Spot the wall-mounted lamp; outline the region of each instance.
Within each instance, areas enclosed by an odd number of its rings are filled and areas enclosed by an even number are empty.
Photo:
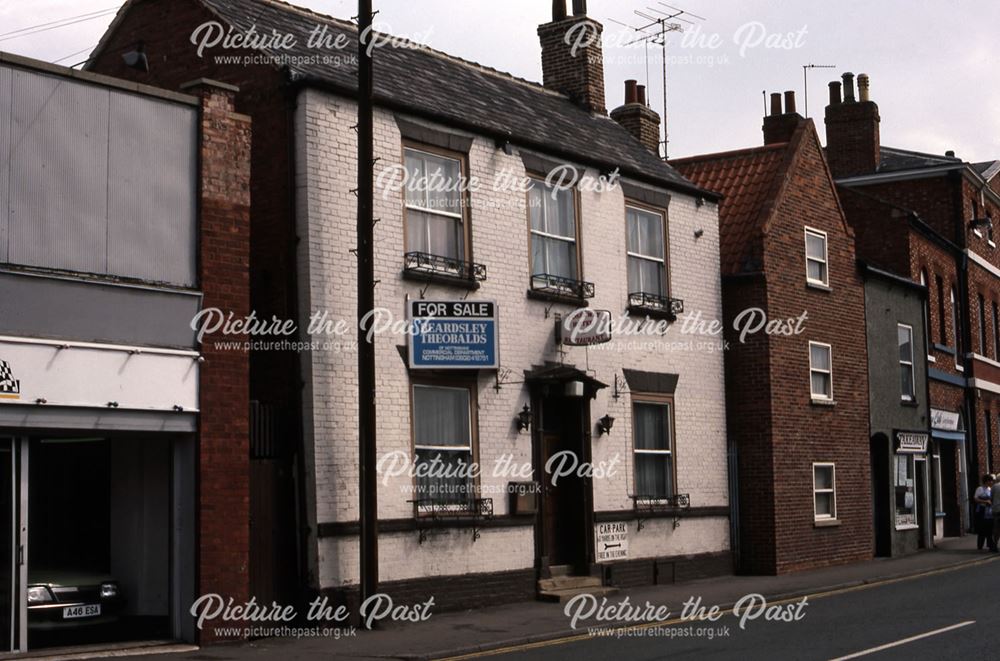
[[[515,419],[519,433],[526,430],[530,429],[532,417],[532,412],[527,404],[525,404],[522,410]]]
[[[148,59],[145,53],[144,43],[139,41],[133,49],[123,54],[122,58],[126,66],[140,71],[149,72],[149,66]]]
[[[615,419],[607,414],[598,420],[598,430],[599,436],[608,434],[609,435],[613,426]]]

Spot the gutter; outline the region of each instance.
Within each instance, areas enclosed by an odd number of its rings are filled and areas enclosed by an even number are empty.
[[[569,162],[574,162],[597,168],[602,173],[622,166],[616,164],[568,152],[537,141],[520,138],[515,139],[509,133],[484,128],[471,122],[466,122],[443,118],[439,116],[387,98],[376,93],[375,100],[376,107],[408,114],[426,120],[447,125],[494,140],[501,143],[511,142],[519,146],[553,156]],[[661,188],[673,190],[718,203],[724,197],[716,192],[703,189],[693,184],[669,181],[653,177],[644,172],[630,169],[620,169],[620,174],[634,180]],[[346,85],[342,85],[310,75],[292,75],[289,85],[292,89],[310,88],[328,92],[354,100],[358,92]]]

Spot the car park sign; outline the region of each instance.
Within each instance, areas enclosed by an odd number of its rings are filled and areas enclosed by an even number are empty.
[[[408,310],[411,327],[409,347],[409,366],[413,369],[496,369],[499,365],[497,305],[492,301],[436,301],[414,300],[409,302]]]

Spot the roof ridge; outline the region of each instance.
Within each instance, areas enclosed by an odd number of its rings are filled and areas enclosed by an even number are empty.
[[[375,31],[375,35],[385,35],[413,46],[413,50],[421,50],[431,55],[455,62],[486,74],[521,84],[540,92],[559,97],[570,98],[564,94],[545,87],[540,83],[516,76],[510,73],[476,62],[459,57],[404,37],[385,32]],[[256,0],[263,3],[275,5],[281,8],[332,22],[352,31],[357,31],[357,27],[352,21],[321,13],[306,7],[292,4],[283,0]]]
[[[962,158],[955,156],[950,156],[896,147],[886,146],[880,146],[880,149],[928,157],[943,160],[959,162],[964,162]]]
[[[782,150],[788,148],[789,142],[778,142],[754,147],[718,152],[688,156],[669,160],[669,164],[684,164],[702,161],[718,160],[757,153]]]

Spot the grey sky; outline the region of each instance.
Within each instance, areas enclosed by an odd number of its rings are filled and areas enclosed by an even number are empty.
[[[672,4],[707,18],[698,26],[703,44],[716,33],[721,44],[716,48],[681,43],[685,35],[670,35],[670,55],[680,59],[669,64],[669,123],[672,157],[753,146],[761,142],[762,91],[796,90],[802,112],[803,63],[836,64],[836,70],[814,70],[810,75],[810,111],[822,132],[822,110],[827,98],[827,83],[842,71],[865,72],[872,77],[872,98],[880,105],[883,144],[938,153],[953,148],[960,157],[975,161],[1000,158],[1000,87],[996,70],[995,31],[1000,22],[1000,4],[994,1],[858,0],[779,2],[772,0],[668,0]],[[536,26],[548,19],[551,3],[546,0],[375,0],[379,22],[396,34],[413,37],[437,49],[533,80],[541,78]],[[645,48],[619,46],[628,36],[609,19],[639,25],[631,10],[660,6],[657,0],[589,0],[589,14],[605,25],[607,40],[605,51],[609,109],[621,103],[625,78],[646,79]],[[94,46],[110,20],[110,16],[30,36],[0,40],[0,49],[52,61]],[[0,0],[0,33],[112,7],[116,0]],[[763,43],[741,52],[736,35],[756,39],[762,27],[767,35],[787,36],[790,43],[804,29],[797,48],[766,48]],[[356,13],[356,2],[349,0],[296,0],[303,6],[346,19]],[[656,110],[661,107],[659,47],[650,49],[651,103]],[[70,65],[86,58],[90,51],[63,61]],[[688,25],[688,41],[698,35]]]

